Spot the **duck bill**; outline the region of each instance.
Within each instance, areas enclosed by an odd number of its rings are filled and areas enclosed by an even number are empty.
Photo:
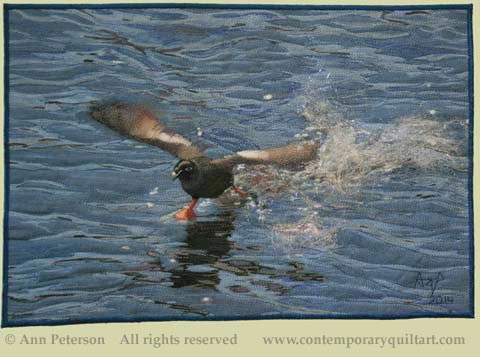
[[[176,180],[183,171],[184,170],[180,170],[180,171],[176,173],[174,172],[172,172],[172,179],[173,181]]]

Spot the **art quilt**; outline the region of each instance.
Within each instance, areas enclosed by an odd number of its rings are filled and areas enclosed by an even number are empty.
[[[173,4],[73,5],[8,5],[5,9],[5,181],[3,326],[15,326],[127,321],[286,319],[391,319],[421,317],[473,317],[472,149],[473,93],[471,6],[378,7],[178,5]]]

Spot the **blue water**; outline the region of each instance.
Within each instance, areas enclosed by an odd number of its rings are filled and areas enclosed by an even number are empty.
[[[8,235],[8,321],[19,324],[86,320],[306,316],[393,316],[467,314],[470,308],[467,130],[468,126],[468,74],[467,13],[463,10],[379,11],[172,9],[9,10],[9,100],[10,204]],[[238,167],[237,183],[257,198],[244,200],[229,192],[218,200],[203,200],[198,208],[199,219],[184,224],[172,216],[190,200],[169,174],[177,160],[163,151],[122,137],[91,119],[87,112],[91,103],[112,98],[147,105],[172,128],[205,147],[210,156],[219,156],[240,150],[271,147],[306,138],[320,141],[319,159],[296,172],[268,167]]]

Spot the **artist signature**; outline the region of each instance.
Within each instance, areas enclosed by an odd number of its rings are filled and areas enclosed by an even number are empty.
[[[428,298],[429,300],[428,304],[453,304],[454,300],[452,296],[448,295],[435,295],[438,286],[441,281],[445,280],[444,276],[441,272],[437,273],[424,273],[418,272],[416,276],[415,283],[415,288],[429,289],[429,294]]]
[[[443,281],[445,279],[442,273],[441,272],[433,274],[423,274],[419,272],[418,271],[415,283],[415,288],[429,288],[430,290],[430,296],[428,297],[433,297],[438,286],[439,282]]]

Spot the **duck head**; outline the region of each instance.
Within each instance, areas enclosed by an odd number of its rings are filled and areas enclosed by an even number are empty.
[[[172,173],[173,180],[177,179],[178,178],[182,181],[187,181],[193,179],[198,170],[197,166],[196,165],[193,161],[187,160],[180,160],[175,166]]]

